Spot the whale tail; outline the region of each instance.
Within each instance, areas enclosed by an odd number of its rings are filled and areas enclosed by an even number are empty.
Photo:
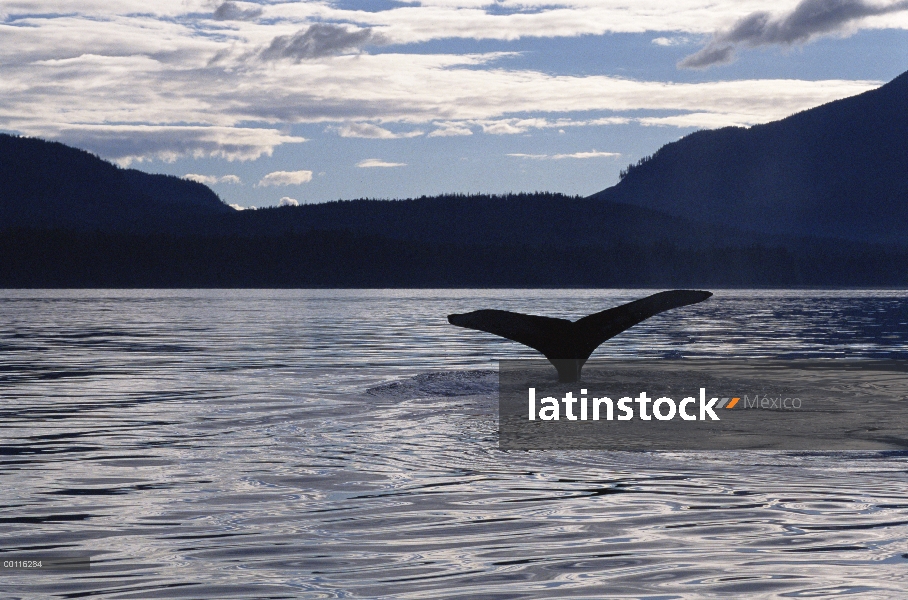
[[[633,326],[657,314],[675,308],[701,302],[713,295],[709,291],[686,290],[673,290],[658,293],[617,307],[598,312],[573,322],[567,320],[498,310],[479,310],[468,313],[448,315],[450,324],[495,334],[528,346],[542,353],[555,367],[562,382],[573,382],[579,380],[582,367],[594,350],[605,341]]]

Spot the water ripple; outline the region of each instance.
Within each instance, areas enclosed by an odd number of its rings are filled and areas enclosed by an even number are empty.
[[[3,291],[0,330],[0,544],[9,551],[78,551],[92,554],[92,570],[84,573],[4,575],[3,597],[120,598],[377,598],[710,597],[714,596],[902,598],[908,588],[908,482],[905,453],[633,453],[584,451],[506,452],[497,450],[495,359],[533,356],[516,343],[448,326],[444,315],[487,307],[573,318],[649,293],[641,290],[352,290],[78,291]],[[901,291],[720,291],[710,301],[654,318],[603,345],[597,356],[908,357],[908,306]]]

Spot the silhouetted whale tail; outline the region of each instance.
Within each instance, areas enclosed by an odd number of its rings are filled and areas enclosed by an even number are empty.
[[[557,369],[560,381],[565,382],[579,381],[581,368],[594,350],[605,341],[633,326],[657,314],[675,308],[700,302],[712,296],[712,292],[691,290],[673,290],[658,293],[623,305],[590,315],[573,322],[563,319],[523,314],[499,310],[480,310],[462,314],[448,315],[448,321],[454,325],[488,332],[526,345],[542,353]]]

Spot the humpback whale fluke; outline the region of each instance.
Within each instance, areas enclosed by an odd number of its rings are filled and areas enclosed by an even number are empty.
[[[526,345],[540,352],[555,366],[561,382],[574,382],[579,380],[582,367],[594,350],[605,341],[633,326],[657,314],[675,308],[700,302],[712,296],[712,292],[691,290],[674,290],[661,292],[623,305],[590,315],[573,322],[563,319],[523,314],[500,310],[480,310],[462,314],[450,314],[447,320],[454,325],[488,332]]]

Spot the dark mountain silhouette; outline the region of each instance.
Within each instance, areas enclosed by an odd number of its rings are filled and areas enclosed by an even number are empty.
[[[776,122],[746,128],[731,127],[710,131],[698,131],[659,149],[654,155],[630,166],[618,184],[591,197],[644,207],[696,221],[732,226],[769,234],[832,237],[878,243],[908,243],[908,72],[878,89],[810,109]]]
[[[59,228],[77,230],[140,231],[178,227],[182,224],[207,216],[232,212],[210,189],[201,184],[166,175],[154,175],[131,169],[122,169],[87,152],[58,143],[37,139],[0,134],[0,227]]]
[[[54,142],[0,134],[0,229],[20,228],[86,231],[258,237],[317,231],[337,231],[438,244],[530,244],[564,246],[609,246],[618,242],[643,243],[661,240],[689,247],[711,242],[724,232],[721,227],[708,227],[637,206],[549,193],[503,195],[448,195],[396,201],[356,200],[238,212],[227,206],[205,185],[175,177],[122,169],[87,152]]]

